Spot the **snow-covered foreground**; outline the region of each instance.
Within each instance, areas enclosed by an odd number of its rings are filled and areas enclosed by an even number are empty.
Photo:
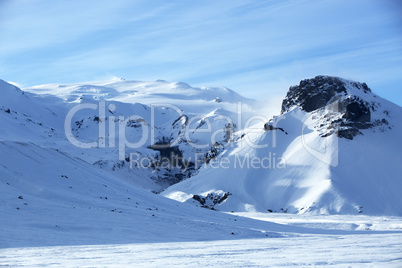
[[[212,225],[210,234],[204,232],[201,237],[194,232],[194,241],[183,233],[188,242],[169,242],[169,238],[162,243],[150,237],[149,242],[144,243],[145,237],[129,244],[81,245],[37,247],[17,247],[0,249],[0,266],[22,266],[39,267],[59,266],[88,267],[113,266],[136,267],[140,266],[151,267],[186,266],[198,267],[213,266],[221,267],[286,266],[302,266],[311,265],[318,266],[355,267],[402,267],[402,217],[377,217],[360,215],[356,216],[332,215],[334,216],[255,213],[227,213],[232,219],[236,218],[239,223],[244,221],[249,224],[248,229],[261,228],[264,224],[278,234],[262,238],[237,238],[237,233],[225,239],[221,237],[216,238],[216,226]],[[248,220],[239,215],[259,219],[259,221]],[[126,241],[124,234],[120,233],[121,242]],[[102,241],[102,235],[98,233],[98,240]],[[257,237],[249,234],[241,237]],[[227,229],[223,226],[217,229]],[[181,233],[177,229],[174,233]],[[205,211],[199,207],[200,212]]]
[[[278,266],[307,266],[305,265],[348,267],[402,267],[402,234],[375,234],[366,233],[350,235],[304,235],[299,237],[229,240],[203,242],[156,243],[138,244],[79,246],[69,246],[4,249],[0,251],[0,266],[38,266],[42,267],[59,266],[89,267],[112,266],[137,267],[141,266],[152,267],[184,266],[199,267],[209,266],[220,267],[225,266],[229,267]]]

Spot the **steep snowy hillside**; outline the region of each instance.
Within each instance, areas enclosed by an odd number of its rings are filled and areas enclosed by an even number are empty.
[[[8,140],[23,141],[27,140],[34,141],[40,141],[56,135],[61,134],[63,123],[63,118],[59,116],[63,108],[59,106],[60,102],[57,98],[54,97],[42,98],[23,91],[16,87],[1,80],[0,81],[0,92],[1,96],[0,101],[0,124],[1,122],[0,137],[1,140]]]
[[[372,93],[367,85],[334,77],[318,76],[314,78],[301,81],[299,85],[291,87],[283,102],[281,115],[273,118],[269,122],[244,130],[244,137],[224,148],[218,148],[208,164],[204,166],[196,176],[172,186],[163,192],[164,196],[178,200],[224,211],[249,211],[297,213],[402,215],[401,177],[402,171],[402,150],[401,135],[402,108]]]

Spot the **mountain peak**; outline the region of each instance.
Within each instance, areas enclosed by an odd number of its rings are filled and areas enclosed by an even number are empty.
[[[366,83],[361,83],[347,80],[337,77],[319,75],[313,78],[301,80],[299,85],[291,86],[285,98],[282,103],[282,113],[297,105],[307,112],[311,112],[318,109],[323,108],[337,95],[345,95],[350,94],[355,95],[355,93],[359,91],[365,94],[371,93],[371,90]]]
[[[306,112],[316,114],[317,122],[317,128],[323,137],[328,136],[334,133],[343,138],[352,139],[357,135],[363,133],[359,130],[382,126],[382,131],[389,127],[389,112],[386,108],[388,102],[373,94],[367,84],[348,80],[342,78],[329,76],[320,75],[313,78],[301,80],[299,85],[291,86],[282,104],[281,115],[297,107]]]

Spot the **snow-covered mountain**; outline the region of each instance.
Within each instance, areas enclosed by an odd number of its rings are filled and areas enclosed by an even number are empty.
[[[22,142],[35,142],[47,147],[56,148],[75,156],[148,190],[159,192],[168,186],[189,177],[198,170],[197,161],[204,161],[204,155],[212,148],[215,142],[227,142],[236,139],[242,123],[239,119],[239,110],[243,117],[255,113],[252,107],[255,101],[245,98],[226,88],[194,88],[182,82],[170,83],[160,80],[153,82],[128,81],[120,79],[114,79],[110,81],[74,84],[41,85],[21,90],[2,81],[1,85],[3,97],[0,101],[1,108],[7,113],[0,114],[3,126],[0,139]],[[170,158],[171,154],[181,160],[175,162]],[[211,133],[217,134],[211,139]]]
[[[259,126],[260,132],[255,131],[256,127],[244,130],[244,137],[224,148],[219,148],[219,153],[194,176],[168,188],[161,194],[173,199],[225,211],[249,211],[272,212],[336,214],[353,214],[402,215],[402,196],[400,192],[402,185],[402,150],[401,135],[402,108],[372,93],[366,84],[350,81],[334,77],[318,76],[312,79],[302,80],[299,85],[291,87],[283,101],[281,114]]]
[[[0,80],[0,185],[1,247],[47,245],[97,244],[102,243],[186,241],[216,239],[253,238],[283,235],[287,227],[238,217],[200,208],[200,206],[231,212],[257,211],[264,212],[402,215],[401,179],[401,108],[377,96],[364,84],[331,77],[321,76],[301,81],[300,85],[291,87],[283,102],[281,114],[268,120],[256,107],[256,101],[245,98],[226,88],[194,88],[184,83],[124,81],[119,78],[111,81],[71,84],[44,85],[22,89]],[[298,229],[302,233],[311,231]]]
[[[190,88],[181,84],[172,84],[165,82],[153,82],[149,84],[167,87],[158,89],[165,92],[177,86],[206,98],[203,100],[193,99],[200,105],[188,104],[194,110],[184,111],[166,102],[152,107],[151,93],[148,97],[150,105],[133,103],[128,99],[118,101],[92,92],[96,89],[106,93],[122,91],[131,81],[115,81],[90,85],[41,86],[36,89],[22,90],[0,79],[0,248],[8,247],[94,244],[140,242],[153,242],[209,240],[213,237],[223,239],[270,237],[281,235],[270,231],[272,224],[222,214],[179,203],[150,192],[159,191],[174,182],[177,174],[183,174],[178,180],[196,171],[193,167],[188,173],[181,173],[179,167],[167,174],[172,165],[165,167],[153,163],[150,168],[130,167],[130,159],[126,159],[131,150],[143,158],[156,159],[165,151],[191,155],[192,147],[181,132],[184,125],[193,117],[192,127],[196,126],[202,118],[233,114],[225,108],[236,107],[236,101],[252,102],[227,89],[217,90]],[[154,135],[154,143],[148,134],[140,146],[130,148],[126,143],[123,149],[118,146],[122,138],[134,144],[145,128]],[[187,93],[175,88],[171,98],[184,98]],[[70,87],[82,88],[78,95],[67,93]],[[174,139],[176,143],[154,148],[162,142],[167,143]],[[211,128],[224,127],[228,122],[212,125]],[[205,140],[207,146],[198,150],[208,151],[211,145]],[[119,160],[120,150],[125,150],[123,160]],[[64,89],[60,92],[48,89],[53,87]],[[198,133],[194,132],[190,137],[195,141]],[[94,148],[85,148],[90,143],[94,143]],[[130,98],[130,94],[126,92],[121,95]],[[222,133],[217,139],[225,139]]]
[[[283,102],[281,114],[270,119],[258,111],[255,101],[247,99],[226,88],[195,88],[183,83],[125,81],[120,79],[110,81],[59,85],[42,85],[22,90],[0,79],[0,248],[36,246],[189,241],[248,238],[287,237],[292,241],[306,235],[347,235],[360,230],[387,230],[400,227],[398,219],[352,217],[348,223],[342,218],[321,219],[313,217],[312,213],[387,215],[402,215],[401,179],[401,108],[377,96],[364,84],[331,77],[318,76],[291,87]],[[311,222],[293,225],[290,220],[272,212],[309,213]],[[231,213],[221,213],[199,207],[206,207]]]

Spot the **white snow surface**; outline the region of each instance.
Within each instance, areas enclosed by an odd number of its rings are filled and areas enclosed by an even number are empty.
[[[373,235],[351,235],[347,236],[331,235],[308,235],[296,238],[246,239],[197,242],[161,243],[107,245],[60,247],[16,248],[0,250],[0,254],[5,256],[1,263],[6,266],[33,267],[131,267],[217,267],[292,267],[296,266],[333,267],[400,267],[402,263],[402,254],[400,245],[401,235],[390,234],[384,235]]]

